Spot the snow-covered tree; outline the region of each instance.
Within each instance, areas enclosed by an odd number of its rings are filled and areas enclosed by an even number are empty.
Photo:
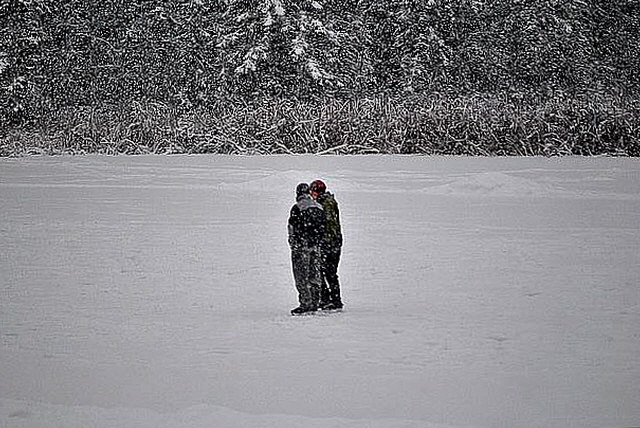
[[[276,94],[282,94],[290,92],[298,93],[308,87],[339,85],[339,81],[333,73],[334,61],[333,51],[340,43],[340,35],[333,29],[322,0],[230,0],[223,15],[227,24],[224,32],[218,35],[217,47],[224,53],[223,72],[228,81],[241,86],[245,92],[264,91]]]
[[[0,0],[0,108],[2,123],[19,122],[65,106],[81,106],[151,100],[189,108],[195,105],[207,106],[234,96],[349,96],[394,91],[421,93],[451,89],[458,92],[535,91],[617,87],[636,93],[640,84],[640,11],[635,0],[554,1],[477,0]]]

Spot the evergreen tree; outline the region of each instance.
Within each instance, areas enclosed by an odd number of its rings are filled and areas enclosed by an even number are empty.
[[[322,87],[339,84],[331,69],[335,61],[333,48],[340,44],[339,36],[332,28],[320,0],[295,1],[291,0],[231,0],[223,15],[229,24],[224,33],[219,36],[218,47],[228,53],[223,64],[223,71],[229,86],[238,88],[244,93],[294,94],[301,95],[307,88]]]

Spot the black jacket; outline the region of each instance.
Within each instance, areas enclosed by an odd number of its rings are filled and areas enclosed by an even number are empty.
[[[306,248],[319,246],[325,234],[326,223],[326,219],[324,211],[321,205],[316,202],[308,195],[305,194],[298,197],[296,204],[291,207],[288,223],[288,236],[289,244],[292,249],[299,248]]]

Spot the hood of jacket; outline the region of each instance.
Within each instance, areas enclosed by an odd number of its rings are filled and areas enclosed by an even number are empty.
[[[307,194],[304,194],[297,197],[297,201],[296,203],[299,209],[302,210],[308,209],[313,207],[318,208],[322,210],[323,209],[322,205],[321,205],[311,198],[311,196]]]

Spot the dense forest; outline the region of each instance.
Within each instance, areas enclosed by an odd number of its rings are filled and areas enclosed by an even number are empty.
[[[636,0],[300,0],[0,0],[0,156],[75,153],[229,153],[252,154],[297,153],[402,153],[488,155],[640,155],[640,2]]]

